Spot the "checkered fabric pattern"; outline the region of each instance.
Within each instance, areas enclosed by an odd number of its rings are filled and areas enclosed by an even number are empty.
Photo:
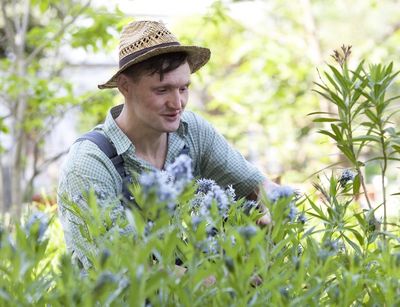
[[[58,194],[59,216],[63,227],[68,250],[87,268],[89,264],[84,254],[83,249],[96,254],[96,248],[88,243],[80,233],[78,225],[83,222],[67,210],[68,200],[73,201],[83,208],[88,208],[82,195],[87,191],[94,189],[99,206],[112,206],[112,218],[117,218],[124,210],[120,200],[122,189],[122,180],[112,163],[102,151],[92,142],[85,140],[72,145],[68,156],[62,168],[59,183]],[[174,161],[186,144],[189,148],[192,161],[193,173],[195,177],[213,179],[222,187],[232,185],[238,197],[244,197],[251,193],[259,184],[265,180],[264,176],[237,151],[231,147],[228,143],[208,122],[198,115],[189,111],[185,111],[182,116],[181,124],[177,131],[168,135],[168,148],[165,167]],[[123,157],[126,171],[133,175],[148,171],[154,170],[153,165],[135,156],[135,146],[120,129],[114,120],[121,112],[123,105],[112,108],[103,125],[98,126],[94,129],[102,131],[116,147],[117,153]]]

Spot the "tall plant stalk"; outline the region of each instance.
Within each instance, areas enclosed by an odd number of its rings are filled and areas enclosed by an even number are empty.
[[[368,70],[364,66],[364,61],[360,62],[354,71],[348,68],[348,60],[351,53],[351,46],[342,46],[340,50],[335,50],[332,56],[339,65],[340,69],[329,64],[330,71],[324,72],[324,80],[321,76],[321,83],[316,83],[318,89],[314,90],[336,106],[337,113],[317,112],[311,114],[320,116],[313,121],[316,122],[330,123],[330,129],[320,129],[320,133],[328,136],[334,140],[338,148],[351,164],[358,174],[354,180],[354,187],[353,191],[357,196],[361,185],[369,210],[375,210],[368,195],[366,180],[363,174],[363,167],[374,161],[380,161],[381,191],[383,196],[382,203],[384,213],[383,217],[384,231],[386,233],[388,220],[387,211],[387,199],[386,178],[389,161],[393,160],[400,161],[396,156],[399,152],[396,148],[399,134],[391,125],[390,118],[397,112],[391,112],[389,107],[400,97],[396,96],[386,99],[385,96],[394,79],[400,72],[393,72],[393,63],[386,66],[380,64],[376,65],[369,65]],[[362,162],[365,157],[372,156],[370,152],[365,150],[368,146],[377,154]]]

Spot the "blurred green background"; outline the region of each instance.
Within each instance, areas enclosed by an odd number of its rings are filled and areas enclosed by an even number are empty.
[[[308,190],[316,173],[342,160],[335,146],[325,137],[316,133],[322,124],[314,124],[308,113],[322,111],[334,111],[329,104],[312,91],[320,73],[333,61],[330,55],[343,44],[353,45],[350,65],[364,59],[370,63],[394,61],[395,69],[399,69],[400,39],[400,1],[344,0],[292,0],[236,1],[83,1],[61,0],[48,1],[23,0],[15,1],[1,0],[0,25],[0,160],[1,164],[0,211],[20,215],[21,210],[33,200],[54,203],[60,166],[70,146],[78,135],[104,120],[107,110],[113,105],[122,103],[122,97],[115,91],[97,91],[97,85],[107,79],[117,67],[118,34],[124,24],[133,19],[149,19],[163,20],[184,43],[206,46],[212,50],[212,56],[209,64],[193,76],[191,97],[188,108],[203,114],[236,148],[274,180]],[[389,192],[398,192],[399,183],[398,164],[390,164],[387,177]],[[372,192],[378,168],[371,164],[366,169],[366,178]],[[391,202],[392,214],[398,214],[398,201]],[[394,93],[400,93],[398,79],[392,88]],[[335,169],[346,168],[346,163],[335,164]],[[393,125],[398,125],[399,116],[393,118]]]

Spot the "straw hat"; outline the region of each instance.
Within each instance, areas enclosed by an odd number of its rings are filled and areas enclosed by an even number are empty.
[[[180,44],[175,36],[167,29],[163,23],[152,21],[138,21],[130,23],[123,28],[120,39],[119,50],[119,70],[114,74],[110,80],[103,84],[98,85],[99,89],[113,88],[117,86],[116,78],[125,69],[132,65],[143,61],[157,55],[174,52],[185,52],[189,55],[187,59],[192,73],[196,71],[209,61],[210,55],[210,49],[196,46],[184,46]]]

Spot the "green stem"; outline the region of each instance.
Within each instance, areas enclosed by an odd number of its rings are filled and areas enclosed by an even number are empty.
[[[381,180],[383,199],[384,219],[384,223],[383,228],[385,233],[387,230],[387,216],[386,195],[385,178],[387,167],[387,158],[386,147],[384,137],[384,132],[382,128],[382,125],[379,126],[380,130],[380,137],[382,149],[383,159],[383,164],[381,165],[382,171],[381,176]]]
[[[368,194],[366,186],[364,179],[364,177],[358,164],[358,159],[356,154],[354,150],[352,132],[352,125],[351,110],[348,110],[346,118],[347,122],[347,126],[348,128],[346,132],[347,132],[348,142],[350,151],[351,151],[354,156],[356,164],[355,166],[363,189],[365,198],[367,202],[368,206],[371,211],[372,207],[372,206],[368,196]]]
[[[361,171],[360,167],[357,164],[356,169],[356,170],[360,179],[361,186],[363,187],[364,195],[367,202],[367,204],[370,210],[372,210],[372,206],[368,196],[368,194],[364,178]]]

